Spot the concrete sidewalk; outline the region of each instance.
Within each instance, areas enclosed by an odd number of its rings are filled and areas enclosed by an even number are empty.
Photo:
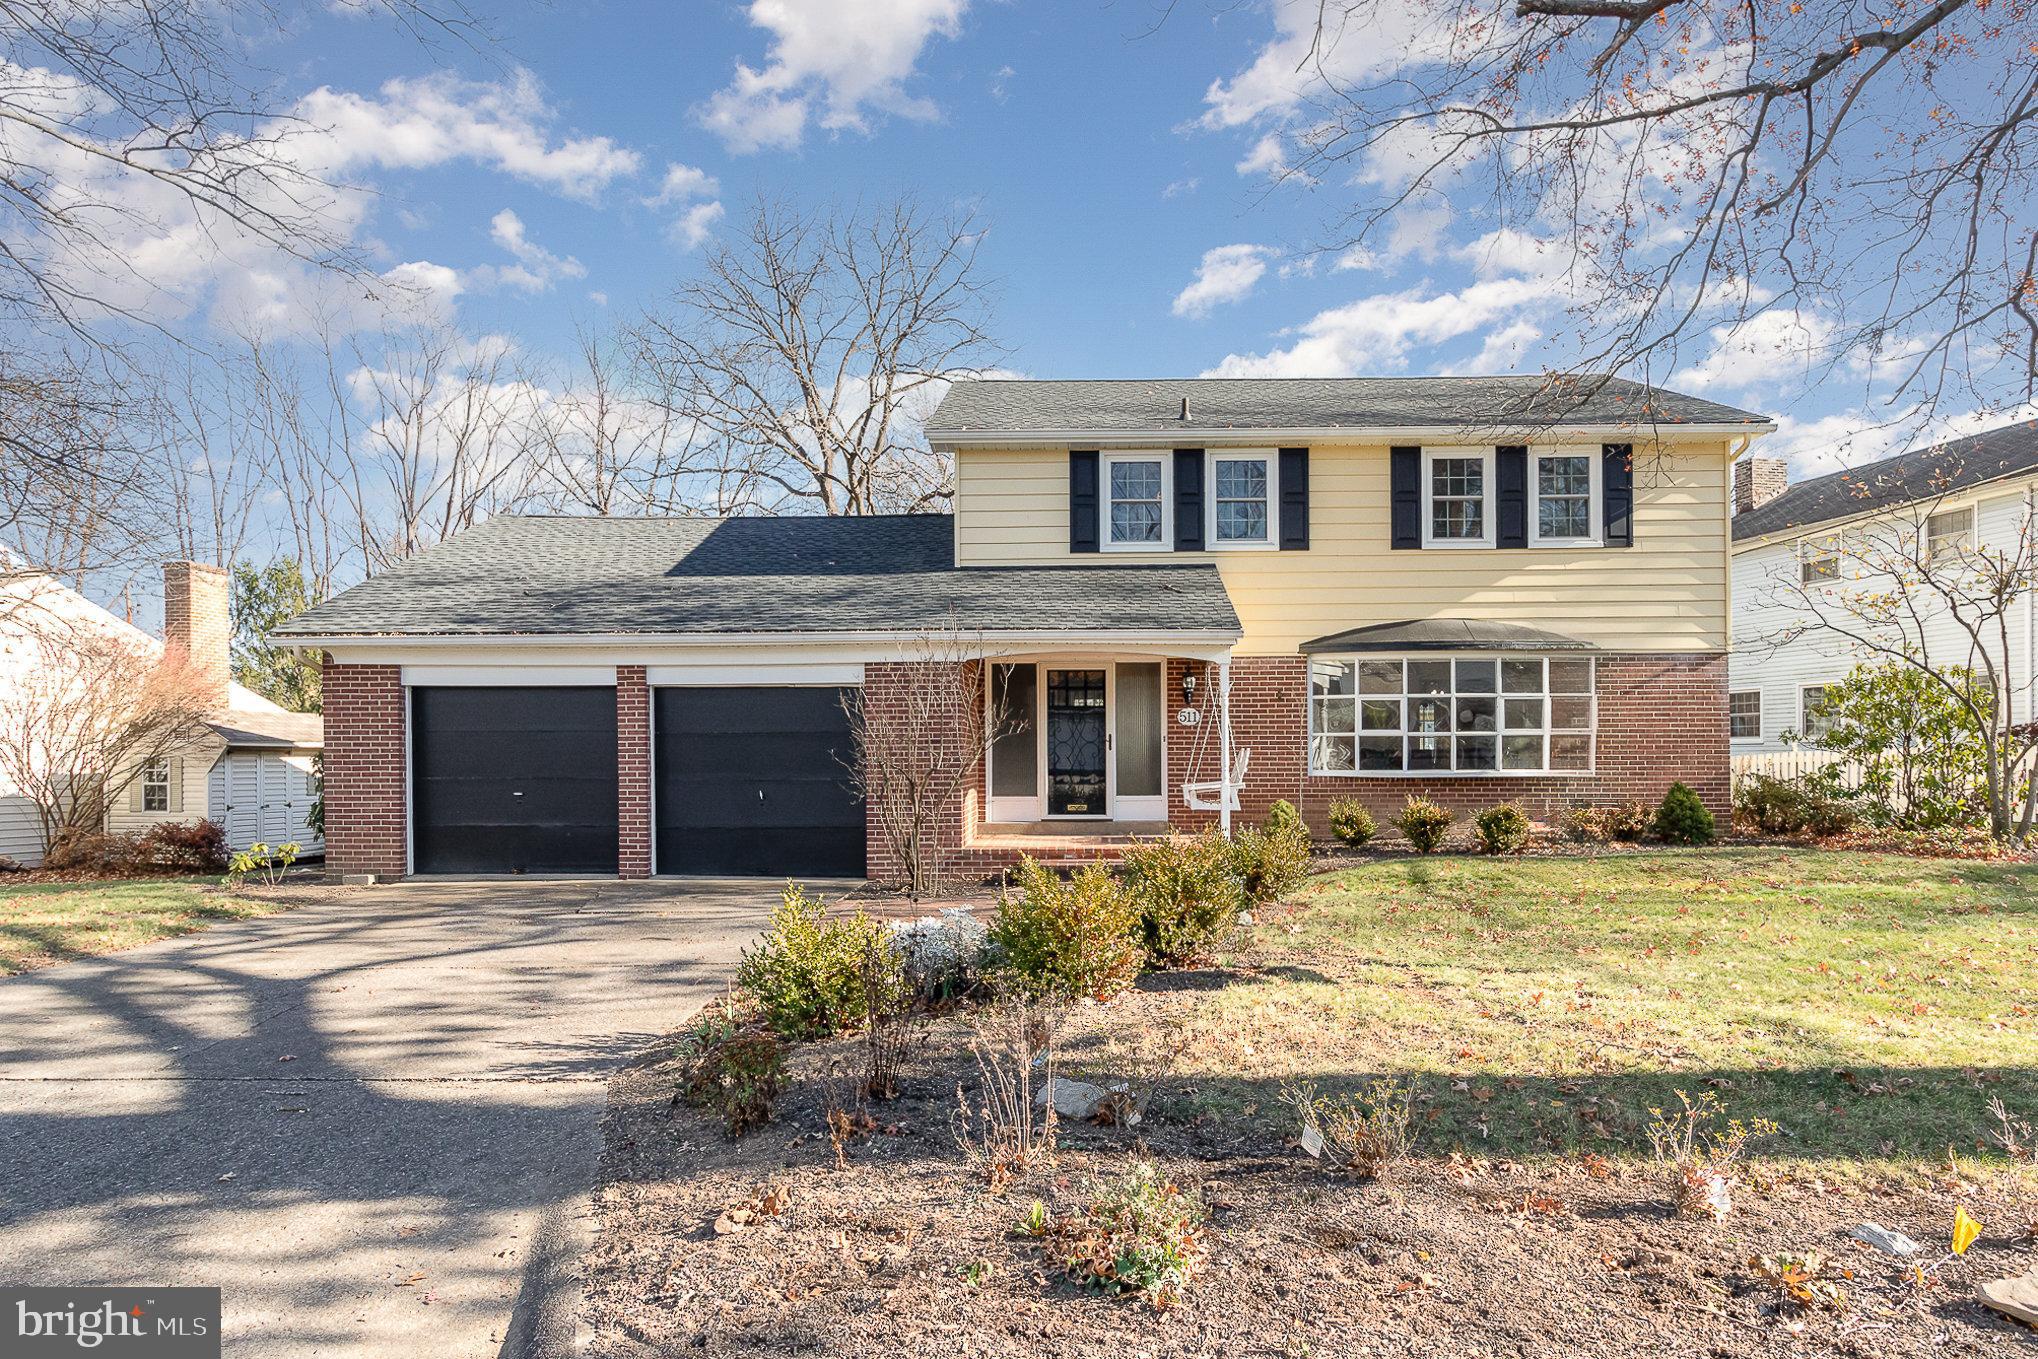
[[[739,949],[763,924],[779,885],[750,881],[669,883],[412,883],[340,892],[291,912],[0,981],[0,1282],[221,1286],[229,1356],[549,1356],[569,1352],[579,1303],[575,1267],[587,1235],[605,1083],[617,1064],[726,985]]]

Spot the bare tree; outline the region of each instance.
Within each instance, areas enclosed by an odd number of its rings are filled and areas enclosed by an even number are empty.
[[[102,831],[114,802],[147,766],[177,752],[200,735],[216,694],[185,657],[117,637],[73,635],[62,649],[29,639],[37,654],[23,662],[13,681],[0,692],[0,773],[35,806],[46,844],[54,846],[70,835]]]
[[[656,394],[715,451],[717,475],[758,509],[804,508],[834,515],[910,511],[943,504],[952,492],[952,474],[926,446],[918,425],[950,380],[982,371],[996,353],[986,329],[986,288],[975,263],[982,230],[969,214],[938,219],[907,201],[873,212],[815,216],[760,200],[739,239],[707,256],[698,279],[679,288],[663,311],[644,318],[635,329],[634,348]]]
[[[986,700],[983,663],[966,637],[952,628],[917,639],[905,661],[895,663],[881,700],[868,700],[863,689],[846,692],[843,705],[851,721],[852,752],[843,762],[852,786],[860,795],[903,876],[902,885],[914,900],[936,888],[946,867],[942,825],[959,816],[965,792],[974,787],[992,742],[1013,729],[1013,719],[998,702]]]
[[[1537,242],[1556,289],[1569,288],[1579,368],[1662,372],[1717,343],[1747,341],[1801,362],[1808,380],[1860,371],[1888,403],[1886,418],[1921,423],[1947,398],[1990,412],[2038,397],[2038,218],[2033,199],[2038,110],[2038,10],[1966,0],[1753,5],[1730,0],[1334,0],[1316,8],[1314,34],[1297,72],[1311,94],[1302,125],[1290,129],[1294,176],[1367,184],[1372,191],[1350,208],[1340,247],[1387,241],[1408,212],[1438,212],[1449,199]]]
[[[616,338],[584,330],[579,334],[579,365],[560,379],[557,389],[536,413],[537,497],[561,509],[602,515],[730,513],[747,499],[739,486],[719,471],[721,460],[698,444],[694,427],[674,411],[679,402],[646,399],[634,390],[627,358]]]
[[[1779,610],[1779,624],[1746,640],[1753,647],[1779,648],[1806,638],[1832,640],[1875,660],[1909,667],[1946,696],[1981,755],[1985,802],[1993,835],[2019,845],[2030,837],[2038,807],[2038,781],[2031,778],[2038,737],[2032,709],[2038,690],[2030,670],[2013,666],[2012,638],[2021,636],[2027,596],[2038,584],[2038,537],[2027,517],[2012,542],[1934,543],[1926,527],[1937,501],[1807,540],[1799,559],[1757,588],[1758,600]]]

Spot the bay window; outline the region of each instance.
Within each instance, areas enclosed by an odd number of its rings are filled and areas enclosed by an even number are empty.
[[[1309,730],[1311,772],[1334,775],[1466,775],[1584,773],[1592,768],[1595,713],[1593,661],[1574,657],[1471,656],[1423,657],[1396,658],[1314,658],[1310,667]]]

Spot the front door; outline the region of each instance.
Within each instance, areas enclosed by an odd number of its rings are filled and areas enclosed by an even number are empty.
[[[1048,815],[1102,817],[1108,814],[1106,787],[1107,731],[1107,686],[1105,669],[1047,669],[1046,733],[1047,737]]]

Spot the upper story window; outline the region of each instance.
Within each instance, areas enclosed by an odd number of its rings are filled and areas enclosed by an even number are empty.
[[[1807,740],[1812,740],[1824,735],[1832,725],[1827,711],[1828,699],[1828,686],[1805,686],[1800,691],[1800,735]]]
[[[1270,525],[1276,475],[1273,459],[1266,455],[1237,456],[1219,453],[1211,455],[1209,483],[1211,490],[1210,542],[1213,547],[1266,546],[1272,541]]]
[[[1928,516],[1925,527],[1926,560],[1931,560],[1943,553],[1960,553],[1971,546],[1974,513],[1971,506],[1959,509],[1941,511]]]
[[[1425,451],[1425,546],[1491,546],[1493,541],[1491,504],[1493,454],[1489,451]]]
[[[1762,736],[1762,694],[1760,690],[1748,690],[1729,693],[1730,738],[1736,740],[1757,740]]]
[[[167,813],[170,809],[170,772],[168,762],[164,760],[155,760],[143,766],[140,777],[141,811]]]
[[[1310,671],[1310,770],[1320,774],[1534,774],[1590,771],[1595,720],[1593,661],[1572,657],[1467,656],[1312,660]]]
[[[1537,545],[1590,545],[1597,542],[1593,509],[1596,498],[1599,458],[1579,450],[1532,454],[1531,483],[1534,499],[1531,515],[1531,542]]]
[[[1839,575],[1838,543],[1834,538],[1806,542],[1800,549],[1800,581],[1806,585],[1837,579]]]
[[[1170,521],[1168,457],[1156,454],[1127,455],[1113,454],[1105,457],[1108,532],[1105,546],[1120,550],[1164,550],[1171,546],[1168,533]]]

